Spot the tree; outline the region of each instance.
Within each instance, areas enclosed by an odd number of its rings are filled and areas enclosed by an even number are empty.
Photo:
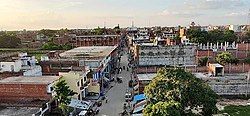
[[[223,52],[219,54],[218,54],[215,59],[217,62],[223,65],[227,64],[228,63],[234,63],[236,61],[237,63],[238,60],[232,56],[232,54],[228,52]]]
[[[174,116],[181,116],[180,111],[180,104],[177,102],[173,101],[165,102],[160,102],[162,101],[159,102],[155,104],[151,104],[147,105],[147,106],[144,110],[144,112],[145,116],[167,116],[165,115]]]
[[[202,57],[204,58],[200,58],[198,62],[199,66],[206,66],[208,61],[208,57]]]
[[[182,115],[191,115],[195,114],[191,111],[194,109],[198,111],[202,111],[199,113],[202,115],[212,115],[212,114],[217,112],[217,108],[216,105],[217,101],[216,100],[218,97],[216,93],[206,84],[201,80],[197,78],[189,72],[185,72],[185,70],[181,69],[160,69],[158,72],[156,77],[154,77],[150,84],[146,86],[144,92],[147,97],[149,101],[149,104],[148,104],[143,112],[145,116],[157,116],[162,113],[170,112],[172,113],[170,113],[164,116],[174,116],[179,114]],[[152,110],[157,108],[154,108],[159,106],[160,110]]]
[[[245,60],[244,58],[244,63],[250,64],[250,58],[246,58]]]
[[[21,44],[21,40],[20,39],[16,37],[16,34],[11,32],[12,33],[8,32],[10,33],[4,32],[0,34],[0,47],[3,48],[16,48]]]
[[[73,95],[77,93],[75,92],[69,88],[70,87],[66,85],[68,84],[65,82],[66,81],[61,79],[55,84],[54,89],[54,90],[56,93],[55,99],[58,101],[59,105],[58,105],[61,110],[63,114],[63,115],[67,115],[69,111],[69,107],[67,106],[70,102]]]
[[[105,29],[104,28],[100,28],[98,25],[98,27],[94,29],[94,34],[99,35],[103,35],[105,31]]]

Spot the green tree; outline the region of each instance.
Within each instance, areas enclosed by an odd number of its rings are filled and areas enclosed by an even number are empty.
[[[21,40],[18,38],[17,38],[15,33],[11,32],[2,32],[0,35],[0,47],[3,48],[15,48],[19,47],[20,43],[21,45]]]
[[[198,62],[198,65],[201,66],[206,66],[208,61],[208,57],[202,57],[204,58],[200,58]]]
[[[155,104],[148,104],[144,110],[143,112],[145,115],[146,116],[181,116],[180,111],[181,113],[180,108],[180,104],[177,102],[173,101],[161,102],[162,101],[158,102]]]
[[[59,105],[58,104],[59,110],[60,108],[64,116],[68,115],[69,111],[69,107],[67,106],[70,102],[73,95],[77,93],[75,92],[69,88],[70,87],[66,85],[68,84],[65,82],[66,81],[61,79],[55,84],[54,89],[54,90],[56,93],[55,99],[58,101]]]
[[[233,33],[235,32],[231,30],[228,30],[224,31],[224,38],[223,36],[224,40],[223,42],[226,41],[230,43],[233,43],[235,41],[240,41],[236,39],[238,38],[237,37],[235,33]]]
[[[98,27],[94,29],[94,34],[99,35],[103,35],[105,31],[105,29],[104,28],[100,28],[98,25]]]
[[[175,111],[174,112],[174,114],[170,114],[164,115],[162,116],[173,116],[178,114],[178,113],[182,115],[194,115],[194,114],[191,109],[197,109],[195,110],[201,111],[199,115],[208,115],[206,116],[212,115],[212,114],[217,112],[217,108],[216,105],[217,101],[216,100],[218,97],[216,93],[206,84],[201,80],[197,78],[189,72],[185,72],[185,70],[181,69],[162,69],[160,70],[159,70],[156,77],[154,77],[150,84],[146,86],[144,92],[145,94],[149,100],[149,104],[147,105],[145,110],[143,111],[144,115],[155,116],[157,116],[158,113]],[[156,108],[156,106],[161,107],[161,111],[155,110],[151,110]]]
[[[44,36],[51,37],[55,37],[56,35],[57,30],[56,32],[56,30],[44,29],[41,30],[37,33],[39,34],[43,34]]]
[[[217,62],[223,65],[227,64],[228,63],[232,63],[237,60],[237,59],[233,57],[233,55],[229,52],[223,52],[219,54],[218,54],[215,59]]]
[[[250,58],[246,58],[245,60],[244,58],[244,62],[248,64],[250,64]]]

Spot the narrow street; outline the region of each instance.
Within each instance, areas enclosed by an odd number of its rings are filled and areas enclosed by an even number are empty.
[[[109,92],[104,95],[108,97],[108,101],[106,104],[104,100],[103,103],[101,107],[100,106],[100,111],[98,115],[99,116],[119,116],[119,112],[120,114],[123,110],[123,105],[125,102],[125,100],[124,96],[128,87],[128,83],[130,79],[131,70],[130,68],[128,72],[125,68],[125,70],[121,70],[123,71],[119,74],[117,74],[118,77],[122,77],[122,79],[123,83],[112,82],[112,83],[110,84],[114,86],[108,91]],[[128,61],[127,54],[123,52],[123,56],[121,56],[121,57],[120,67],[124,67],[123,66],[127,67]]]

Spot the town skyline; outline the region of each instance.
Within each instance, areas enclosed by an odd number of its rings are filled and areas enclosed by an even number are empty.
[[[200,25],[213,25],[244,24],[248,24],[248,14],[250,6],[250,1],[244,0],[176,0],[174,3],[169,0],[156,0],[152,1],[146,0],[139,0],[135,1],[129,0],[107,0],[103,1],[99,0],[60,0],[62,1],[54,0],[51,1],[47,0],[39,1],[29,0],[25,1],[15,0],[14,1],[8,0],[0,0],[0,30],[20,30],[25,29],[30,30],[49,29],[53,29],[70,28],[68,29],[87,28],[104,27],[104,26],[112,28],[118,24],[122,27],[127,27],[131,26],[133,21],[135,26],[143,27],[158,26],[175,26],[179,25],[183,26],[187,26],[193,21]]]

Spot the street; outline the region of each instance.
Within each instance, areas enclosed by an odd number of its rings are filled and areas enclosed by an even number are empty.
[[[102,103],[103,103],[101,107],[100,106],[100,111],[98,115],[99,116],[119,116],[119,112],[120,114],[123,110],[123,104],[125,103],[125,99],[124,96],[128,87],[128,81],[130,80],[131,70],[130,68],[128,72],[125,68],[125,70],[121,70],[123,71],[119,74],[115,74],[119,77],[123,77],[122,78],[123,83],[122,83],[113,82],[110,84],[114,86],[107,92],[105,96],[109,97],[108,98],[108,100],[107,104],[104,100]],[[128,62],[127,58],[127,54],[125,53],[123,53],[123,56],[121,58],[120,67],[124,67],[123,66],[127,67]]]

